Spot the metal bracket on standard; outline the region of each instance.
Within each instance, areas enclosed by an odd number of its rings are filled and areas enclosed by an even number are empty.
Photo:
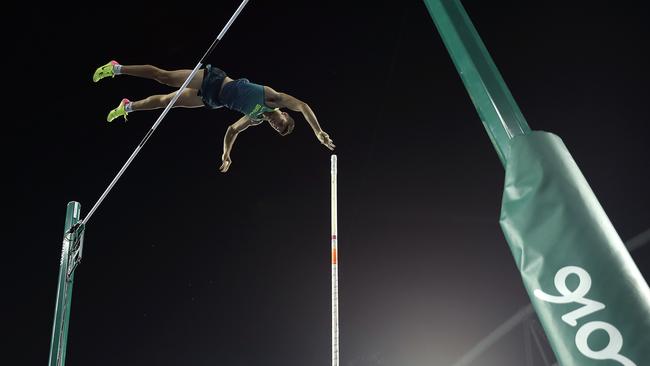
[[[64,240],[67,240],[70,245],[68,247],[70,248],[68,258],[68,264],[66,278],[67,282],[71,280],[71,276],[76,268],[80,262],[82,258],[83,246],[83,242],[85,230],[85,226],[82,222],[78,222],[73,226],[70,229],[65,235]]]

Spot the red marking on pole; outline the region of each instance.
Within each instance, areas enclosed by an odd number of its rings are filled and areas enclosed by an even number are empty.
[[[332,235],[332,239],[335,240],[337,239],[337,237],[334,233],[334,235]]]
[[[332,248],[332,264],[337,264],[337,252],[336,248]]]

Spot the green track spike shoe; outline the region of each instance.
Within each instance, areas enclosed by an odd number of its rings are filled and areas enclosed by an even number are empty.
[[[115,75],[113,69],[115,65],[119,65],[118,61],[113,60],[108,63],[96,69],[95,73],[93,75],[93,82],[97,82],[102,79],[111,76],[109,77],[114,77]]]
[[[124,98],[116,108],[110,111],[107,117],[107,121],[110,122],[121,116],[123,116],[126,122],[128,113],[125,109],[125,106],[130,102],[128,99]]]

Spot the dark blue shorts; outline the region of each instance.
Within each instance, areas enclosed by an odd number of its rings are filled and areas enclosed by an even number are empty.
[[[202,100],[205,106],[212,109],[223,107],[223,104],[219,101],[219,96],[223,82],[226,77],[226,73],[220,69],[207,64],[203,75],[201,87],[198,92],[198,95],[202,97]]]

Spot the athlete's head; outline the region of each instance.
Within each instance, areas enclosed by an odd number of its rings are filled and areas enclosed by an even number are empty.
[[[295,123],[292,117],[287,113],[277,109],[270,112],[265,113],[265,115],[270,124],[280,135],[285,136],[291,133],[294,129]]]

